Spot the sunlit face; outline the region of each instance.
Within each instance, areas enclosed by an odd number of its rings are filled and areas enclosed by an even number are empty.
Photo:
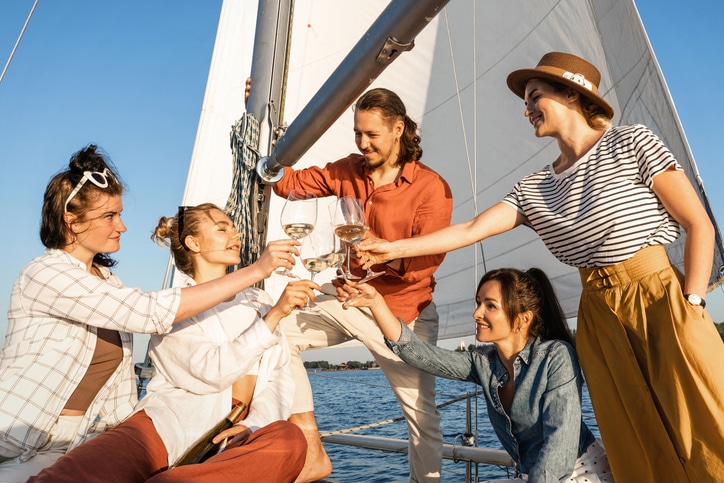
[[[373,170],[384,165],[394,166],[398,163],[399,145],[399,139],[404,129],[404,122],[399,120],[390,125],[380,114],[377,109],[363,111],[357,110],[354,115],[354,122],[355,142],[360,152],[364,155],[368,169]]]
[[[566,91],[556,91],[550,83],[534,79],[527,82],[525,93],[525,97],[526,109],[524,114],[534,128],[536,137],[550,136],[556,133],[560,128],[562,117],[564,114],[569,112],[566,102]]]
[[[223,268],[240,263],[240,234],[236,229],[229,217],[219,210],[210,210],[207,216],[202,216],[198,234],[191,237],[192,249],[200,259],[194,261],[197,265],[202,262],[209,265],[223,265]]]
[[[87,258],[92,259],[97,253],[113,253],[119,250],[121,234],[126,231],[126,227],[121,219],[121,213],[123,209],[122,196],[118,195],[111,196],[100,193],[90,205],[88,210],[81,221],[75,221],[71,223],[71,229],[76,235],[75,242],[65,248],[72,252],[76,258],[81,259]]]
[[[476,303],[479,305],[473,314],[476,324],[476,340],[480,342],[502,342],[515,336],[511,324],[503,307],[503,303],[500,282],[496,280],[490,280],[482,285],[476,296]]]

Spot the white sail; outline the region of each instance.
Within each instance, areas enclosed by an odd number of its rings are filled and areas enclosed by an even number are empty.
[[[523,102],[508,91],[504,80],[510,71],[535,65],[543,53],[555,50],[573,53],[592,61],[602,72],[600,91],[616,112],[614,124],[644,123],[662,137],[706,200],[686,138],[635,6],[632,0],[598,0],[589,3],[578,0],[510,0],[503,2],[451,2],[417,37],[414,48],[395,61],[372,83],[372,87],[387,87],[398,93],[408,107],[408,114],[420,124],[424,154],[421,161],[441,173],[452,187],[454,200],[453,222],[465,221],[501,199],[522,176],[539,169],[558,155],[552,138],[536,139],[523,115]],[[232,174],[229,130],[243,111],[244,82],[250,71],[256,6],[245,0],[225,0],[185,196],[184,203],[211,201],[223,206],[228,195]],[[440,340],[471,334],[474,287],[484,271],[498,267],[542,267],[552,279],[567,315],[575,318],[580,288],[577,271],[555,260],[532,230],[522,227],[475,245],[449,253],[435,276],[438,282],[434,296],[441,317]],[[284,122],[290,123],[387,5],[385,0],[296,0]],[[309,149],[295,167],[324,164],[356,151],[353,139],[351,110],[347,112]],[[285,238],[278,223],[281,201],[274,198],[269,213],[269,239]],[[669,250],[675,264],[682,265],[682,239]],[[712,283],[718,283],[718,268],[723,264],[719,237]],[[265,288],[275,294],[281,284],[272,277]]]
[[[245,84],[251,68],[257,7],[254,1],[225,0],[222,5],[216,40],[209,70],[209,75],[190,164],[186,187],[183,198],[184,204],[196,205],[205,202],[211,202],[223,207],[229,194],[232,178],[232,158],[230,146],[230,135],[231,127],[244,111]]]

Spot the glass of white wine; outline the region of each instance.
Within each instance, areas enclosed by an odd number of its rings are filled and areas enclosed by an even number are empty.
[[[303,190],[292,190],[289,194],[285,202],[280,218],[281,224],[284,231],[289,237],[298,240],[304,238],[312,232],[316,223],[317,215],[317,197],[313,193]],[[277,271],[273,273],[279,276],[291,279],[299,279],[299,277],[285,268]]]
[[[335,250],[335,236],[331,226],[326,226],[315,230],[303,239],[300,253],[300,257],[303,265],[310,273],[312,282],[318,273],[330,267],[331,260],[330,255]],[[309,312],[316,312],[313,301],[307,300],[303,310]]]
[[[329,260],[329,267],[339,269],[343,264],[346,258],[346,245],[334,232],[332,229],[333,234],[334,244],[334,248],[332,252],[327,255],[327,257]]]
[[[342,197],[337,202],[335,209],[333,221],[336,226],[335,232],[337,236],[345,242],[347,246],[347,267],[344,271],[345,277],[349,280],[358,280],[358,283],[364,283],[372,279],[384,274],[384,272],[374,272],[368,268],[365,277],[361,279],[350,272],[351,253],[350,249],[352,245],[360,242],[367,230],[365,219],[364,206],[360,199],[352,197]]]
[[[366,228],[360,200],[356,198],[347,196],[339,198],[336,203],[332,221],[335,225],[335,234],[346,244],[346,256],[347,266],[343,269],[343,273],[346,279],[351,280],[358,280],[362,277],[355,276],[350,270],[351,252],[351,245],[358,242],[363,238]]]

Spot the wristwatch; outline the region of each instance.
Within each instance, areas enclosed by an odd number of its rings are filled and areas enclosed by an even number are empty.
[[[684,295],[686,299],[691,305],[696,306],[700,306],[705,309],[706,303],[705,299],[704,299],[698,295],[693,293],[691,294],[686,294]]]

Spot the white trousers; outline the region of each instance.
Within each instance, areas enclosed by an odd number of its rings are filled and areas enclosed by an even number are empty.
[[[384,338],[370,311],[365,308],[344,309],[336,299],[336,288],[331,284],[324,284],[322,288],[324,293],[316,297],[315,307],[320,311],[319,315],[297,311],[281,321],[281,325],[291,347],[292,357],[291,367],[296,386],[295,402],[292,413],[313,412],[313,396],[307,373],[301,358],[301,351],[330,347],[354,339],[363,343],[372,353],[386,377],[399,403],[408,426],[408,453],[410,469],[410,482],[439,482],[442,462],[442,436],[440,426],[440,415],[435,402],[435,377],[406,364],[385,345]],[[434,303],[430,303],[409,326],[423,341],[436,344],[439,319]]]
[[[25,462],[20,462],[18,456],[0,463],[0,483],[15,483],[24,482],[29,478],[36,475],[45,468],[54,464],[56,460],[66,453],[70,443],[76,435],[83,416],[60,416],[50,432],[49,442],[42,448],[38,450],[32,458]],[[4,450],[9,450],[9,446],[3,445]],[[21,454],[22,450],[18,449],[17,454]]]
[[[573,473],[564,483],[613,483],[614,479],[610,467],[606,453],[601,441],[597,439],[592,443],[580,457],[576,460]],[[481,483],[516,483],[527,482],[527,478],[516,478],[514,479],[504,479],[488,480]]]

